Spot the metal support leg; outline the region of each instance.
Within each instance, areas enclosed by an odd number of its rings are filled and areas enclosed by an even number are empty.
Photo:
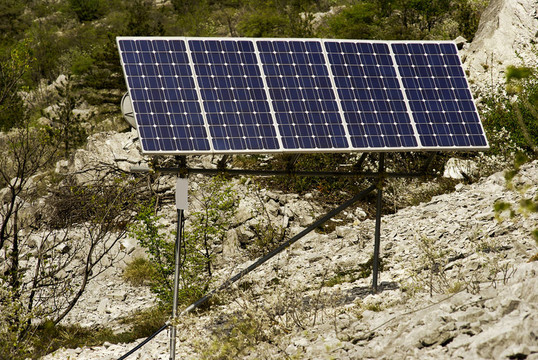
[[[179,285],[179,275],[181,260],[181,251],[183,239],[183,209],[177,209],[177,232],[175,244],[175,261],[174,284],[173,297],[172,320],[170,338],[170,360],[175,360],[176,346],[176,332],[177,310],[178,295]]]
[[[381,176],[378,183],[377,188],[376,212],[375,235],[374,251],[373,260],[373,272],[372,289],[373,293],[377,293],[378,289],[378,273],[380,246],[381,220],[382,199],[383,181],[383,176]],[[379,160],[379,172],[380,174],[384,173],[384,153],[380,153]]]

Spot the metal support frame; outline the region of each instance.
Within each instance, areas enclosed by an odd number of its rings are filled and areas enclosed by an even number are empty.
[[[182,209],[177,209],[177,230],[175,245],[175,267],[174,278],[173,299],[171,327],[170,338],[170,360],[175,360],[176,346],[176,336],[177,328],[176,330],[177,318],[177,308],[179,285],[179,274],[181,266],[181,250],[183,247],[184,210]]]
[[[177,216],[176,237],[174,249],[175,257],[175,265],[173,291],[172,317],[171,321],[170,342],[170,360],[175,360],[176,346],[177,322],[177,317],[178,297],[180,272],[186,258],[185,242],[184,237],[184,224],[185,220],[184,213],[188,207],[188,179],[182,179],[180,174],[176,182],[176,204]],[[186,157],[180,157],[177,159],[180,166],[186,167]]]
[[[182,174],[187,175],[194,174],[217,175],[221,174],[233,176],[245,175],[248,176],[301,176],[328,177],[348,177],[377,179],[382,176],[385,178],[414,178],[427,177],[428,175],[422,172],[411,173],[407,172],[386,172],[382,175],[377,172],[367,171],[351,171],[347,172],[341,171],[300,171],[278,170],[262,170],[240,169],[222,169],[192,168],[168,167],[155,167],[153,171],[165,174]],[[132,167],[130,172],[147,172],[151,170],[147,167]]]
[[[373,293],[377,293],[378,289],[379,256],[380,250],[381,224],[382,196],[383,189],[384,183],[384,176],[383,176],[385,168],[384,167],[384,153],[380,153],[379,160],[379,168],[378,173],[381,175],[378,179],[377,188],[376,211],[375,233],[374,238],[373,270],[372,283],[372,289]]]
[[[190,174],[198,174],[215,175],[224,174],[234,176],[240,175],[261,176],[284,176],[288,175],[303,176],[334,177],[344,177],[367,178],[377,180],[375,184],[360,192],[347,201],[320,218],[298,234],[290,239],[233,276],[182,311],[178,316],[177,311],[177,302],[179,286],[179,273],[181,266],[181,250],[184,245],[183,233],[184,223],[184,209],[177,209],[177,232],[175,248],[175,268],[173,306],[170,339],[170,360],[175,360],[176,340],[176,330],[177,318],[190,312],[203,304],[218,292],[225,289],[248,274],[339,213],[377,189],[375,230],[374,243],[372,290],[375,294],[378,290],[379,257],[380,249],[381,227],[382,194],[385,178],[416,178],[429,176],[426,172],[431,160],[431,156],[424,168],[424,172],[416,173],[390,173],[385,171],[385,153],[379,153],[378,172],[365,172],[361,171],[341,172],[336,171],[330,172],[295,171],[293,166],[298,158],[292,158],[288,165],[288,169],[274,171],[239,169],[225,169],[227,158],[225,157],[220,161],[217,169],[187,168],[185,156],[177,158],[179,167],[162,168],[156,167],[155,171],[165,174],[176,174],[182,177],[186,177]],[[158,333],[170,325],[166,325],[120,359],[124,359],[142,346]],[[139,167],[133,166],[130,171],[136,173],[151,171],[148,167]],[[366,158],[365,153],[359,160],[355,169],[359,169]]]

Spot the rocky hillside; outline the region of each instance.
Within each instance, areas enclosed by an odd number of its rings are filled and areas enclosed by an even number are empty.
[[[435,359],[453,358],[472,359],[538,358],[538,337],[535,330],[538,319],[538,262],[527,262],[538,251],[530,233],[538,222],[538,215],[519,216],[499,222],[495,217],[492,205],[499,200],[516,203],[523,197],[538,196],[538,161],[523,166],[517,183],[526,189],[523,194],[507,190],[503,174],[498,173],[471,185],[459,185],[456,192],[436,197],[427,203],[404,209],[383,219],[381,291],[375,295],[370,294],[371,278],[360,273],[372,255],[374,221],[358,219],[360,212],[347,214],[351,221],[349,225],[338,226],[331,234],[311,234],[244,279],[241,286],[222,295],[219,306],[213,306],[210,311],[183,317],[179,327],[178,358],[199,358],[205,349],[213,347],[216,353],[234,344],[234,337],[246,342],[247,351],[243,358],[370,359],[392,358]],[[151,303],[149,294],[122,283],[117,273],[107,275],[93,287],[69,318],[73,321],[92,326],[116,319]],[[114,359],[131,349],[136,344],[106,345],[99,347],[60,350],[44,359]],[[135,355],[135,359],[168,359],[168,338],[165,331]],[[294,199],[275,193],[269,193],[272,202],[279,204],[278,216],[283,216]],[[218,275],[225,278],[248,263],[239,263],[234,269],[224,267]],[[230,332],[238,323],[249,327],[244,334]],[[439,265],[435,271],[429,264],[433,261]],[[292,232],[302,229],[298,224]],[[434,292],[430,298],[430,284]]]
[[[218,301],[207,311],[182,317],[179,325],[178,358],[357,359],[538,359],[538,261],[527,262],[538,250],[530,233],[538,224],[538,214],[521,214],[499,221],[493,210],[494,202],[501,201],[517,205],[521,199],[538,197],[538,160],[524,166],[514,182],[522,191],[508,190],[501,172],[470,185],[458,184],[455,192],[435,197],[430,201],[384,217],[382,227],[382,269],[379,294],[370,294],[371,275],[368,271],[372,258],[374,223],[359,209],[345,213],[345,219],[327,234],[312,233],[245,278],[238,286],[218,296]],[[537,63],[533,45],[536,39],[538,2],[531,0],[492,0],[482,19],[474,41],[463,46],[462,56],[474,86],[484,90],[504,83],[504,68],[510,64],[533,66]],[[250,264],[238,243],[253,219],[250,210],[256,196],[264,199],[271,221],[289,226],[290,236],[298,233],[323,212],[321,204],[316,204],[311,198],[262,189],[255,195],[242,181],[236,181],[233,188],[242,195],[234,222],[235,229],[223,247],[216,277],[222,281]],[[123,262],[96,280],[64,322],[91,327],[104,325],[121,330],[120,319],[154,304],[154,298],[147,288],[134,287],[122,281]],[[128,133],[103,133],[92,136],[86,150],[78,150],[71,161],[57,164],[57,172],[73,172],[92,163],[114,163],[124,170],[146,161],[138,151],[135,131]],[[102,346],[59,350],[43,359],[117,359],[137,344],[106,344]],[[136,359],[168,359],[168,332],[163,332],[130,358]],[[143,253],[133,239],[125,239],[123,246],[127,261]],[[174,228],[174,211],[171,206],[164,208],[163,225]],[[173,193],[173,179],[163,177],[160,181],[162,193]],[[204,179],[191,178],[193,187]],[[203,158],[211,167],[211,160]]]

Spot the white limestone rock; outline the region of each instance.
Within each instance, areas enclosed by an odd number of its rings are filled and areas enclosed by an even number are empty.
[[[146,162],[145,158],[141,155],[136,140],[137,136],[135,132],[122,133],[112,132],[106,132],[93,135],[88,138],[88,142],[85,149],[78,149],[70,160],[67,169],[64,162],[56,165],[56,171],[76,174],[77,180],[81,183],[89,181],[95,177],[103,166],[109,166],[116,167],[124,171],[130,171],[132,166],[142,164]]]
[[[478,168],[476,162],[472,160],[467,160],[455,158],[450,158],[445,165],[443,177],[447,178],[458,179],[463,179],[473,177],[477,172]]]
[[[534,0],[491,0],[481,17],[479,26],[474,38],[468,47],[463,49],[461,53],[464,63],[464,67],[467,71],[470,78],[477,84],[480,89],[490,89],[505,84],[505,71],[508,65],[535,67],[538,63],[538,57],[532,45],[538,41],[537,35],[538,23],[538,3]]]

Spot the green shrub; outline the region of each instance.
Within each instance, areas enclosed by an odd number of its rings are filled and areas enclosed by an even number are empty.
[[[105,7],[106,3],[101,0],[68,0],[68,3],[71,9],[76,15],[80,22],[85,22],[95,20],[103,16],[105,13],[106,8]]]
[[[477,28],[481,12],[485,7],[487,0],[440,0],[436,1],[424,0],[401,0],[397,1],[379,0],[364,0],[349,4],[335,14],[326,17],[324,31],[327,37],[359,39],[452,39],[461,34],[468,39],[472,39]]]
[[[137,223],[132,226],[130,231],[132,236],[136,237],[139,243],[145,250],[152,265],[156,272],[151,289],[163,303],[169,303],[171,298],[172,286],[172,277],[174,273],[174,241],[169,235],[163,232],[163,226],[158,224],[158,220],[162,217],[155,214],[155,210],[154,203],[149,203],[141,206],[138,212],[137,219]]]
[[[23,41],[10,48],[4,56],[0,55],[0,131],[5,131],[22,124],[27,111],[19,93],[23,85],[22,79],[26,76],[35,60],[32,55],[29,47],[30,45],[29,41]]]
[[[506,76],[507,82],[509,82],[513,80],[520,80],[528,78],[533,74],[533,69],[528,67],[518,67],[511,65],[507,67],[506,72]]]
[[[131,284],[135,286],[150,285],[153,281],[156,275],[156,271],[153,265],[150,261],[145,258],[141,257],[137,257],[127,264],[126,268],[124,269],[123,276],[124,280]]]
[[[240,20],[237,25],[237,31],[240,36],[259,37],[281,37],[308,38],[316,36],[313,24],[313,13],[319,11],[324,7],[322,2],[309,0],[279,1],[270,2],[255,0],[249,4],[246,14],[242,15]]]
[[[208,289],[212,280],[214,249],[223,242],[231,222],[231,218],[235,211],[235,193],[222,177],[214,177],[209,181],[202,183],[197,191],[189,195],[197,204],[200,210],[189,214],[190,222],[184,232],[184,241],[181,251],[180,286],[178,294],[178,303],[187,304],[203,296]],[[157,215],[154,202],[140,206],[136,222],[131,228],[131,233],[146,251],[148,259],[155,271],[151,285],[151,290],[155,293],[162,304],[171,304],[173,296],[173,277],[175,270],[175,232],[167,231],[159,221],[161,216]]]
[[[68,156],[70,152],[84,144],[87,138],[87,134],[86,129],[82,126],[85,119],[79,114],[75,114],[74,111],[79,103],[81,102],[81,98],[74,92],[71,78],[67,78],[65,83],[56,86],[56,90],[58,94],[59,101],[55,110],[50,114],[46,114],[46,117],[52,122],[51,135],[57,142],[63,144],[63,155]],[[91,113],[90,117],[94,116]]]
[[[515,97],[510,98],[501,94],[497,93],[492,94],[484,98],[485,109],[482,113],[482,119],[486,132],[489,134],[500,132],[504,129],[508,132],[510,139],[514,142],[516,146],[525,150],[530,154],[535,150],[538,143],[538,78],[534,75],[521,79],[518,78],[528,72],[522,70],[518,70],[514,68],[510,76],[512,80],[509,84],[509,90],[515,91]],[[502,137],[498,143],[494,142],[490,144],[494,152],[505,147],[507,138]],[[495,138],[495,136],[488,135],[488,138]]]
[[[359,2],[351,6],[346,7],[338,14],[329,18],[327,22],[328,31],[332,37],[336,38],[351,39],[368,39],[375,38],[379,32],[379,25],[378,8],[373,2]]]
[[[517,215],[528,216],[534,213],[538,213],[538,195],[533,197],[523,197],[518,204],[502,201],[496,201],[493,206],[494,208],[495,216],[498,221],[503,221],[504,215],[508,214],[511,219],[517,216]],[[520,154],[515,159],[513,169],[505,171],[506,189],[522,194],[525,194],[525,185],[518,184],[517,178],[521,175],[519,174],[521,166],[529,160],[524,154]],[[538,227],[531,231],[531,236],[538,247]],[[531,256],[529,261],[536,261],[538,258],[538,252]]]
[[[284,36],[287,23],[286,19],[273,11],[268,11],[266,12],[254,13],[243,19],[242,19],[238,25],[238,31],[241,36],[252,37],[273,37]]]
[[[14,300],[15,296],[13,290],[9,288],[0,276],[0,360],[23,360],[30,354],[31,346],[30,338],[31,332],[27,331],[26,327],[20,325],[29,321],[33,318],[33,314],[29,313],[18,301]]]
[[[100,346],[107,342],[114,344],[123,343],[131,343],[138,339],[149,336],[164,325],[170,313],[167,308],[157,306],[150,308],[141,310],[127,316],[119,322],[130,328],[126,331],[120,332],[114,332],[111,328],[105,327],[83,327],[77,324],[71,325],[56,325],[51,321],[47,321],[35,327],[32,333],[31,343],[31,352],[26,352],[27,356],[35,359],[40,358],[60,348],[76,348],[86,346]],[[7,356],[6,360],[25,359],[25,357],[11,357]],[[9,354],[6,352],[0,352],[0,359],[3,359],[2,354]],[[0,338],[0,345],[2,342],[2,338]]]

